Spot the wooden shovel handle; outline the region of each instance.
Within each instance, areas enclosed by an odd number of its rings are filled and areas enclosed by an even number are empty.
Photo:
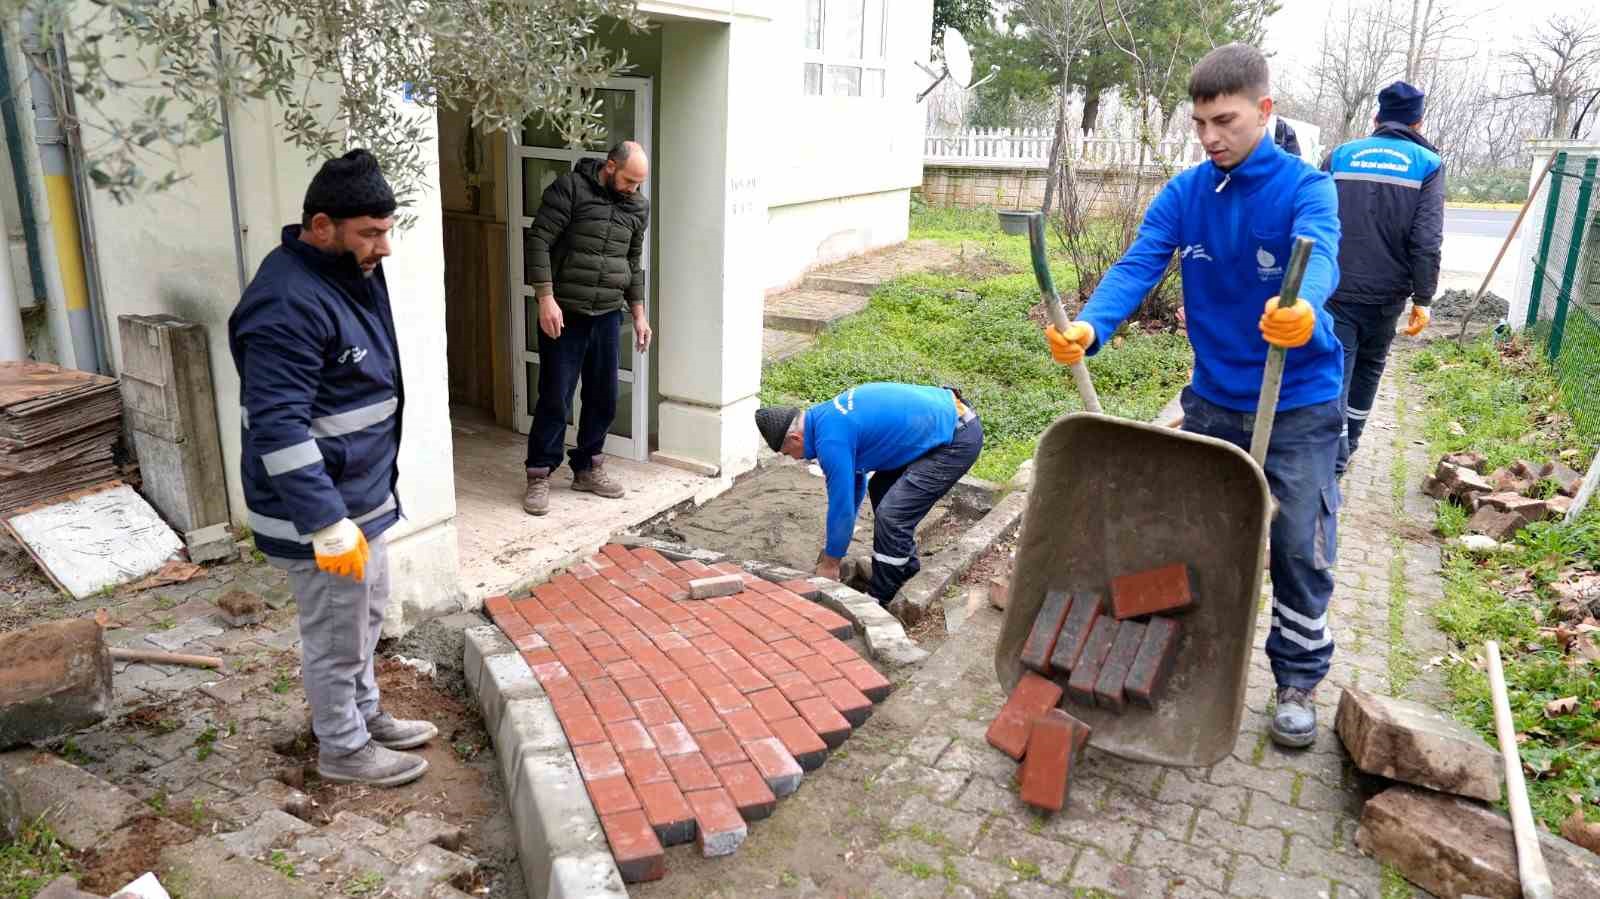
[[[182,654],[153,650],[148,650],[114,647],[109,650],[112,658],[118,660],[208,668],[222,668],[225,661],[220,657]]]

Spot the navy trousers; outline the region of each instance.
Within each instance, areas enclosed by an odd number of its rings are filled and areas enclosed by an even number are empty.
[[[538,392],[533,421],[529,433],[526,467],[554,470],[561,465],[565,431],[575,391],[581,376],[582,400],[576,445],[570,452],[570,463],[575,473],[591,468],[593,457],[601,453],[616,412],[621,310],[593,316],[563,310],[564,326],[559,338],[550,338],[536,322],[531,323],[537,332],[540,358]]]
[[[1345,302],[1333,298],[1325,306],[1333,317],[1335,332],[1344,347],[1343,401],[1346,421],[1336,466],[1336,473],[1342,476],[1357,448],[1372,408],[1401,313],[1405,310],[1405,299],[1388,305]]]
[[[903,468],[875,472],[868,482],[868,492],[875,516],[872,575],[866,592],[882,605],[887,605],[903,585],[920,570],[915,541],[915,529],[932,508],[973,466],[982,449],[983,433],[980,421],[975,415],[967,421],[958,424],[952,442],[931,450]]]
[[[1312,689],[1326,677],[1335,645],[1327,629],[1327,613],[1334,586],[1333,571],[1337,550],[1337,519],[1340,497],[1334,466],[1339,448],[1343,418],[1341,402],[1334,401],[1277,413],[1264,469],[1270,489],[1280,507],[1271,525],[1269,562],[1273,593],[1273,617],[1266,650],[1278,686]],[[1185,430],[1222,439],[1248,450],[1255,415],[1218,407],[1186,388],[1182,397]]]

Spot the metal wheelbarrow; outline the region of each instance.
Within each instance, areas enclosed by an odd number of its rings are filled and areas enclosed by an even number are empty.
[[[1081,362],[1071,369],[1087,412],[1064,415],[1042,434],[1035,456],[1034,482],[1022,522],[1009,601],[996,650],[996,671],[1008,694],[1025,671],[1019,656],[1048,590],[1089,591],[1105,596],[1112,578],[1177,563],[1189,565],[1194,603],[1178,616],[1182,637],[1175,662],[1152,710],[1129,704],[1121,714],[1063,699],[1063,709],[1092,727],[1090,745],[1121,758],[1172,766],[1210,766],[1230,754],[1239,731],[1262,586],[1273,501],[1262,468],[1281,381],[1284,352],[1274,347],[1269,353],[1250,455],[1226,441],[1103,414],[1086,368]],[[1035,214],[1029,225],[1034,267],[1047,308],[1059,331],[1068,323],[1046,264],[1042,218]],[[1297,296],[1311,242],[1302,237],[1290,258],[1281,295],[1287,300]]]

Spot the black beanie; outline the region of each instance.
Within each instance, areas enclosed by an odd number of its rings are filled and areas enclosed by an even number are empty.
[[[781,452],[784,440],[794,419],[799,413],[799,409],[792,407],[764,407],[755,411],[755,419],[758,429],[770,447],[775,452]]]
[[[377,160],[367,149],[354,149],[342,156],[325,162],[312,180],[304,197],[303,212],[307,218],[317,213],[324,213],[336,220],[365,216],[384,218],[391,216],[398,207],[393,192],[382,174]]]

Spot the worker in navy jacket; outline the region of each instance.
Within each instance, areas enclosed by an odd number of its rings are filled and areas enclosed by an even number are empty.
[[[1345,351],[1346,436],[1335,468],[1342,475],[1357,448],[1372,407],[1399,319],[1409,299],[1412,307],[1405,333],[1415,336],[1427,326],[1440,268],[1446,178],[1438,151],[1419,133],[1424,115],[1424,93],[1403,81],[1398,81],[1381,90],[1374,134],[1336,147],[1324,164],[1337,185],[1343,240],[1338,257],[1343,279],[1327,306]]]
[[[983,432],[978,418],[954,388],[885,383],[863,384],[804,411],[789,406],[758,409],[755,424],[772,450],[799,459],[816,459],[825,476],[828,499],[825,543],[815,570],[818,575],[839,581],[842,561],[850,544],[860,504],[869,497],[874,511],[873,557],[865,591],[886,606],[905,582],[920,570],[914,530],[932,508],[971,468],[982,450]]]
[[[1194,67],[1189,85],[1196,133],[1210,158],[1172,178],[1150,206],[1134,243],[1098,284],[1079,316],[1064,332],[1047,331],[1055,359],[1069,366],[1100,350],[1163,275],[1174,253],[1179,257],[1187,331],[1195,353],[1193,381],[1183,392],[1184,429],[1248,447],[1269,345],[1287,349],[1281,394],[1264,470],[1279,507],[1271,526],[1270,563],[1274,597],[1272,627],[1265,647],[1279,688],[1271,735],[1280,745],[1304,747],[1315,741],[1314,689],[1327,674],[1334,646],[1327,624],[1337,542],[1338,489],[1334,468],[1343,417],[1340,400],[1343,353],[1324,305],[1340,280],[1335,256],[1341,238],[1332,178],[1279,148],[1266,128],[1273,108],[1266,61],[1257,49],[1235,43],[1212,51]],[[1316,241],[1295,303],[1283,306],[1277,300],[1293,241],[1301,235]]]
[[[438,733],[433,723],[397,719],[381,710],[372,663],[390,590],[383,536],[402,513],[395,492],[405,395],[393,316],[380,261],[390,253],[389,235],[397,202],[374,157],[362,149],[324,163],[306,191],[301,224],[283,228],[281,245],[266,257],[229,320],[230,348],[241,383],[242,475],[249,524],[259,549],[286,574],[297,604],[302,643],[303,679],[319,744],[319,772],[325,781],[396,786],[422,776],[429,764],[421,756],[395,751],[420,746]]]

